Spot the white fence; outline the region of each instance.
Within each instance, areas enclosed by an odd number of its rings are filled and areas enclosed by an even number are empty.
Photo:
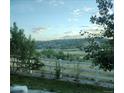
[[[47,78],[55,78],[55,74],[56,62],[59,62],[60,64],[61,73],[60,74],[60,79],[69,80],[73,80],[71,79],[75,80],[77,77],[78,75],[78,80],[81,82],[86,82],[84,81],[92,83],[95,82],[100,82],[105,83],[112,84],[113,87],[114,78],[114,74],[113,70],[112,72],[106,72],[102,70],[100,70],[96,67],[97,68],[91,68],[91,64],[92,65],[90,62],[86,62],[70,61],[61,60],[53,59],[46,59],[42,58],[39,60],[42,60],[40,61],[46,65],[39,70],[32,70],[26,74],[28,72],[21,71],[21,70],[17,72],[19,73],[27,75],[33,75],[31,76],[42,77],[40,76],[44,77],[43,76]],[[11,62],[13,65],[12,61]],[[11,69],[13,68],[12,66]]]

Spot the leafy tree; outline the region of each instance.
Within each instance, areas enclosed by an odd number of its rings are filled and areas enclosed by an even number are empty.
[[[40,53],[43,53],[41,54],[47,57],[48,58],[52,58],[57,56],[55,55],[57,55],[55,51],[51,49],[46,49],[48,50],[44,50]]]
[[[103,26],[105,31],[104,36],[107,37],[112,37],[114,40],[114,13],[111,13],[112,10],[113,12],[113,0],[96,0],[96,3],[98,3],[98,7],[100,16],[95,15],[91,17],[91,21],[90,19],[91,22],[96,24],[101,25]]]
[[[65,57],[65,53],[64,55],[63,51],[59,51],[57,57],[56,55],[57,59],[63,59],[64,61]]]
[[[104,28],[104,32],[102,36],[98,38],[104,39],[105,40],[104,43],[97,42],[96,40],[98,37],[94,35],[90,34],[89,35],[89,45],[86,47],[84,49],[87,54],[85,57],[87,59],[92,59],[95,66],[97,65],[98,66],[104,70],[107,71],[107,70],[110,71],[114,69],[114,13],[111,13],[112,10],[113,12],[113,0],[96,0],[96,3],[98,3],[99,14],[100,14],[99,16],[95,15],[91,17],[90,21],[94,24],[96,24],[100,25]],[[106,41],[105,39],[106,37]]]
[[[38,58],[39,57],[34,54],[36,54],[35,47],[35,42],[32,38],[31,40],[31,36],[30,36],[27,38],[24,33],[24,30],[22,29],[18,29],[17,25],[15,24],[17,23],[13,23],[13,27],[10,28],[11,37],[10,40],[10,51],[11,59],[14,59],[14,62],[16,62],[16,66],[17,70],[16,68],[15,72],[19,70],[24,68],[26,70],[32,70],[30,69],[35,67],[35,69],[37,64],[37,69],[42,66],[39,64],[41,63]],[[13,66],[14,68],[14,63]]]

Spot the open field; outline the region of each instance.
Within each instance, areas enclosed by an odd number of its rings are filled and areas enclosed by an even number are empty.
[[[82,56],[85,55],[85,52],[78,49],[79,48],[74,48],[72,49],[51,49],[54,50],[56,52],[61,51],[65,53],[65,54],[69,53],[68,54],[78,55]],[[35,49],[39,52],[44,51],[41,49]]]
[[[81,77],[82,76],[83,76],[95,79],[106,81],[112,81],[112,83],[114,79],[113,76],[114,78],[114,73],[113,71],[109,72],[106,72],[102,70],[99,70],[97,67],[93,68],[91,67],[92,63],[89,61],[84,62],[68,61],[61,60],[60,63],[61,68],[61,72],[65,74],[76,75],[77,72],[79,72]],[[54,68],[55,70],[55,66],[56,62],[59,62],[59,60],[51,59],[41,59],[41,60],[46,66],[44,67],[44,71],[53,73],[55,72]]]
[[[78,55],[82,56],[85,55],[85,52],[80,50],[76,48],[74,49],[61,49],[61,51],[63,51],[66,55],[67,53],[71,54]]]

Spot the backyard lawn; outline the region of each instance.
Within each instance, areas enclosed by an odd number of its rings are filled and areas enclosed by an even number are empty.
[[[30,77],[26,76],[15,75],[11,75],[10,82],[11,80],[11,84],[27,85],[29,89],[48,89],[46,90],[53,92],[51,91],[55,91],[57,93],[113,93],[113,89],[110,89],[96,86],[84,84],[78,84],[65,81],[53,80],[51,80],[43,78]]]

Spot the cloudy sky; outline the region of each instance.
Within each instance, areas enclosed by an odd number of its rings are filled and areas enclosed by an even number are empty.
[[[11,6],[11,17],[10,15],[11,23],[11,27],[14,21],[15,22],[16,22],[19,27],[19,28],[23,28],[25,30],[25,34],[27,35],[31,34],[33,38],[34,38],[37,40],[46,40],[57,39],[61,37],[63,37],[67,35],[79,35],[79,33],[81,29],[85,29],[91,27],[92,29],[93,25],[89,22],[91,16],[98,13],[97,7],[96,0],[10,0]]]

